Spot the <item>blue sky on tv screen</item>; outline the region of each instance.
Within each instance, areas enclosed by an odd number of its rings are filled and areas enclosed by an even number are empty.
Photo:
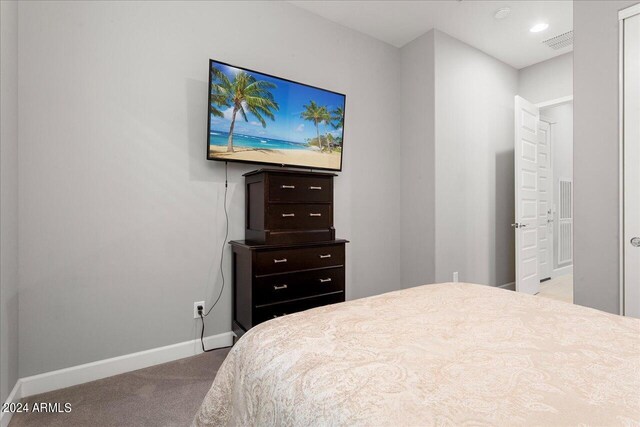
[[[280,109],[274,112],[275,120],[271,120],[265,117],[266,127],[262,127],[261,123],[251,113],[247,112],[247,123],[238,112],[236,116],[234,135],[238,134],[269,138],[300,143],[304,143],[309,139],[316,137],[316,128],[313,122],[301,118],[301,114],[304,110],[304,106],[312,100],[321,106],[326,106],[330,112],[339,107],[344,108],[345,97],[342,95],[264,75],[256,72],[251,72],[212,61],[212,65],[220,70],[231,80],[240,71],[244,71],[259,80],[267,81],[276,85],[271,91]],[[231,123],[232,107],[221,107],[225,117],[221,118],[210,115],[212,131],[228,133]],[[334,129],[330,123],[319,124],[320,135],[330,133],[337,137],[342,137],[342,128]]]

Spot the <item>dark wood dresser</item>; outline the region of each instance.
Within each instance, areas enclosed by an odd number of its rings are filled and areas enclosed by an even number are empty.
[[[336,174],[292,171],[284,169],[279,170],[261,169],[244,175],[246,182],[246,228],[245,239],[252,241],[273,244],[277,244],[333,240],[335,236],[333,225],[333,179]]]
[[[333,178],[336,174],[273,169],[262,169],[246,174],[246,241],[231,241],[233,252],[233,329],[238,337],[254,326],[270,319],[324,305],[345,301],[345,240],[336,240],[333,224]]]

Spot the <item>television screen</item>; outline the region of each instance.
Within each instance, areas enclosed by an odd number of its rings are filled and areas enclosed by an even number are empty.
[[[209,96],[209,115],[207,156],[208,160],[233,161],[300,167],[341,171],[342,161],[345,95],[219,62],[210,59]]]

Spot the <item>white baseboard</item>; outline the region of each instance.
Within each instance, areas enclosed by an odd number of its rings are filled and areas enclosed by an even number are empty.
[[[7,404],[14,403],[18,403],[22,397],[21,386],[22,383],[19,379],[14,386],[11,392],[8,396],[5,402]],[[11,420],[13,414],[10,412],[4,412],[0,411],[0,427],[7,427]]]
[[[552,274],[552,278],[561,277],[559,276],[569,275],[573,274],[573,265],[569,265],[567,266],[558,268],[553,270]]]
[[[80,365],[19,379],[20,386],[18,399],[84,383],[172,361],[202,353],[201,343],[199,339],[189,341],[130,354]],[[231,346],[234,335],[232,331],[204,338],[206,348],[218,348]],[[6,427],[3,423],[1,427]]]
[[[511,283],[502,284],[504,285],[499,285],[498,288],[506,289],[510,290],[515,291],[515,282],[509,282]]]

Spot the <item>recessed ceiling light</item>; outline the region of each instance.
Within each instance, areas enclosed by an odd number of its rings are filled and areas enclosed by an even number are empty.
[[[495,18],[500,20],[505,18],[510,15],[511,9],[508,7],[504,7],[497,10],[494,15]]]
[[[546,30],[549,26],[547,23],[539,23],[530,28],[530,32],[536,33],[539,32]]]

